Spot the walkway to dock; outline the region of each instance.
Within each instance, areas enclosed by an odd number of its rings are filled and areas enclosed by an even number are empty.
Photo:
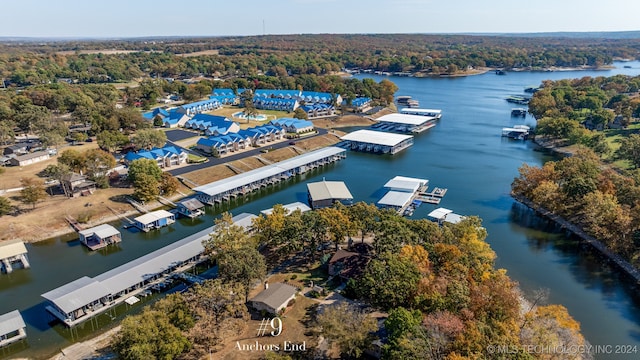
[[[566,220],[560,216],[553,213],[542,207],[535,204],[523,196],[512,193],[512,198],[533,210],[540,215],[553,221],[568,231],[578,236],[587,244],[615,263],[616,265],[639,283],[640,283],[640,271],[619,255],[613,252],[602,243],[575,225]]]
[[[134,200],[130,198],[127,198],[127,201],[135,208],[139,211],[143,213],[149,213],[149,210],[147,209],[141,204]]]

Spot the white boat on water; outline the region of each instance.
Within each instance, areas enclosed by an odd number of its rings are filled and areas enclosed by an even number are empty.
[[[512,127],[506,127],[502,129],[502,136],[520,140],[526,140],[529,134],[531,129],[529,126],[525,125],[515,125]]]

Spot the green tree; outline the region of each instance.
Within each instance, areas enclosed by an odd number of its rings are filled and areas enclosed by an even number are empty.
[[[379,215],[378,208],[373,204],[368,204],[365,202],[358,202],[348,208],[349,217],[353,223],[355,228],[359,230],[361,235],[361,241],[364,242],[365,237],[369,234],[373,233],[376,229],[377,223],[377,219]]]
[[[20,180],[22,188],[21,193],[21,200],[24,204],[31,205],[34,209],[37,202],[39,202],[47,197],[47,194],[44,187],[42,183],[34,179],[30,178],[24,178]]]
[[[84,171],[86,162],[84,154],[76,150],[72,149],[69,149],[64,151],[59,155],[57,160],[59,164],[67,165],[72,171],[77,172]]]
[[[323,208],[315,211],[323,218],[332,242],[334,243],[336,251],[338,247],[344,241],[346,236],[350,236],[354,234],[354,226],[347,214],[346,208],[344,206],[340,207]]]
[[[374,333],[378,330],[377,322],[374,318],[352,307],[345,303],[340,303],[337,305],[325,307],[324,311],[317,317],[318,324],[320,325],[323,336],[332,341],[337,343],[343,356],[355,358],[360,358],[371,345],[375,337]]]
[[[12,211],[13,207],[11,204],[11,203],[7,198],[0,196],[0,216],[2,216],[8,214]]]
[[[281,204],[275,204],[273,210],[270,214],[266,215],[261,214],[258,218],[254,219],[253,228],[255,236],[259,243],[264,244],[279,245],[284,241],[283,236],[283,231],[285,226],[286,210]]]
[[[366,299],[376,306],[379,306],[384,309],[389,309],[401,306],[410,307],[414,305],[418,284],[422,276],[417,266],[410,259],[388,252],[378,258],[369,262],[357,284],[357,292],[359,296]]]
[[[294,114],[293,117],[299,119],[308,119],[308,115],[307,114],[302,108],[299,107],[294,110]]]
[[[264,257],[255,247],[246,245],[245,246],[221,252],[216,256],[219,267],[219,275],[222,280],[228,282],[241,284],[245,289],[245,301],[248,301],[248,295],[254,281],[261,279],[266,275],[266,265]]]
[[[135,184],[137,178],[144,174],[151,176],[158,183],[161,179],[162,175],[162,171],[158,166],[156,161],[149,159],[136,159],[129,164],[128,177],[131,182]]]
[[[633,134],[625,138],[621,139],[620,144],[620,148],[616,152],[616,157],[620,159],[628,160],[636,168],[640,168],[640,134]]]
[[[108,176],[107,172],[115,166],[116,162],[115,158],[109,153],[100,149],[90,149],[84,153],[86,174],[91,180],[96,182],[100,188],[107,188],[109,185]]]
[[[72,142],[74,145],[78,143],[78,142],[82,142],[86,141],[88,137],[86,133],[82,132],[73,132],[71,135]]]
[[[248,236],[243,227],[234,224],[230,213],[226,212],[214,221],[214,231],[210,234],[210,238],[203,241],[203,245],[205,249],[205,254],[206,254],[214,258],[223,253],[247,247],[255,247],[251,238]]]
[[[169,316],[164,312],[153,310],[147,308],[142,314],[128,317],[122,321],[120,330],[116,335],[112,344],[114,350],[122,360],[141,360],[156,359],[171,360],[176,358],[190,348],[190,343],[177,327],[171,324]]]
[[[137,148],[142,149],[150,149],[156,147],[162,147],[167,141],[166,133],[164,131],[153,129],[144,129],[136,132],[135,136],[132,138],[132,142]]]
[[[159,183],[154,176],[146,173],[143,173],[136,175],[134,182],[133,180],[134,191],[133,196],[138,199],[144,202],[149,201],[155,200],[158,196],[160,194]]]
[[[117,131],[110,131],[106,130],[108,131],[103,131],[97,134],[97,142],[99,147],[110,152],[114,152],[120,147],[127,145],[129,142],[129,137]]]

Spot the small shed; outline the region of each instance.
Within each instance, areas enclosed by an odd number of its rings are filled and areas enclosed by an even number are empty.
[[[296,297],[298,289],[290,285],[282,283],[277,283],[270,285],[265,282],[265,289],[256,296],[250,300],[251,305],[258,310],[264,310],[270,313],[277,315],[286,308],[289,302]]]
[[[0,348],[9,344],[20,340],[26,338],[26,326],[22,317],[18,310],[15,310],[5,314],[0,315]]]
[[[83,230],[79,232],[79,238],[81,242],[91,250],[96,250],[112,244],[121,242],[121,233],[114,227],[108,224],[104,224],[92,228]]]
[[[147,232],[153,229],[164,227],[174,223],[175,221],[175,215],[165,210],[157,210],[134,218],[134,225],[139,229],[145,232]]]
[[[194,218],[202,215],[206,212],[204,211],[205,205],[195,198],[191,198],[178,202],[177,207],[178,213],[182,215],[187,217]]]
[[[353,201],[353,197],[344,182],[340,181],[324,181],[307,184],[309,202],[312,209],[322,208],[331,206],[336,202],[340,202],[346,205],[351,205]]]
[[[436,222],[441,226],[445,221],[452,224],[456,224],[463,220],[465,217],[461,215],[453,213],[453,211],[445,208],[437,208],[428,214],[427,217],[430,220]]]

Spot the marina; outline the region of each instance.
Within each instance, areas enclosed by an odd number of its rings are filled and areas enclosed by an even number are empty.
[[[217,181],[204,185],[196,187],[193,190],[197,193],[196,198],[203,203],[211,205],[228,201],[232,198],[245,195],[264,187],[279,183],[292,177],[293,176],[303,174],[313,169],[327,165],[346,158],[346,150],[338,147],[328,147],[297,156],[293,158],[242,173],[229,178]]]
[[[423,179],[400,176],[396,176],[387,182],[384,187],[387,191],[383,197],[377,203],[378,207],[383,208],[391,208],[397,211],[399,215],[412,216],[414,212],[422,203],[439,204],[442,198],[447,193],[447,189],[435,187],[432,192],[427,192],[428,188],[429,180]]]

